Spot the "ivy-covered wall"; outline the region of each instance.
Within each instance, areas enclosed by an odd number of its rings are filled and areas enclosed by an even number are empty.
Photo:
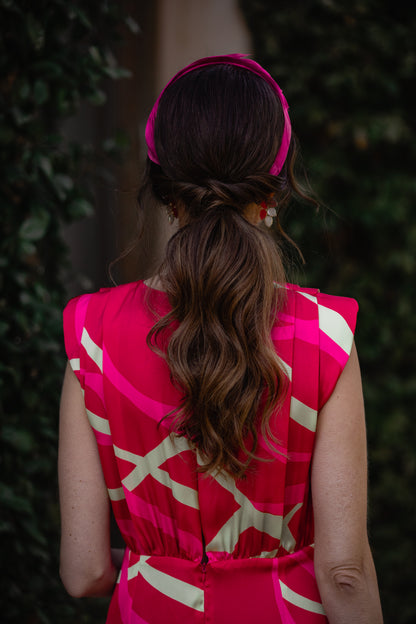
[[[57,426],[59,398],[65,360],[62,343],[62,308],[67,299],[63,284],[68,252],[62,240],[62,225],[89,215],[93,212],[91,185],[96,153],[88,141],[75,142],[65,138],[61,124],[76,112],[85,101],[94,107],[105,103],[103,81],[127,77],[115,60],[115,42],[119,40],[122,27],[137,31],[137,26],[116,0],[36,0],[0,0],[0,224],[0,509],[0,528],[1,550],[0,587],[1,621],[20,624],[88,622],[88,602],[70,600],[61,586],[58,572],[59,523],[56,481]],[[101,151],[114,151],[114,141],[108,140]]]
[[[416,5],[384,0],[282,0],[239,0],[253,37],[255,57],[268,68],[280,84],[288,100],[294,128],[302,148],[303,159],[312,185],[326,207],[317,215],[306,206],[295,206],[287,218],[286,227],[303,250],[307,264],[295,277],[305,285],[313,285],[332,293],[355,297],[360,303],[360,310],[356,340],[362,367],[367,412],[370,474],[370,536],[377,566],[386,622],[409,624],[416,621],[414,568],[416,557],[416,501],[415,490],[416,466],[416,314],[416,222],[415,218],[416,194],[416,121],[414,105],[416,62]]]

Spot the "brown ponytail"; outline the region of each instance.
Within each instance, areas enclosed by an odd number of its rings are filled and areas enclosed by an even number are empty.
[[[157,321],[148,336],[148,344],[166,358],[173,381],[183,392],[183,401],[171,417],[173,433],[186,436],[199,452],[204,462],[201,471],[225,470],[235,478],[241,477],[256,454],[259,434],[273,440],[269,425],[270,415],[284,395],[285,377],[271,339],[271,329],[284,296],[284,269],[279,247],[263,229],[250,223],[244,216],[246,207],[274,195],[281,211],[297,190],[291,169],[294,153],[294,143],[290,148],[286,165],[278,177],[267,174],[278,150],[283,124],[281,105],[276,95],[264,80],[244,69],[223,65],[194,70],[167,88],[160,101],[155,127],[155,143],[160,165],[148,163],[147,185],[162,203],[172,202],[183,209],[184,224],[169,241],[160,271],[160,278],[172,308],[170,313]],[[166,330],[169,336],[167,347],[164,338]],[[285,236],[279,225],[278,232]]]
[[[173,379],[184,392],[184,400],[174,417],[173,428],[178,434],[186,436],[199,450],[206,462],[201,470],[209,471],[223,468],[238,478],[243,473],[249,460],[255,456],[257,444],[257,416],[264,393],[267,398],[262,417],[262,431],[266,431],[271,409],[277,404],[283,387],[283,378],[273,346],[270,334],[279,299],[273,282],[277,278],[283,282],[283,268],[275,246],[267,234],[249,223],[237,211],[221,206],[211,209],[178,231],[169,241],[161,274],[162,282],[172,306],[172,312],[155,325],[149,337],[153,344],[157,344],[157,337],[175,318],[180,324],[170,337],[166,355]]]

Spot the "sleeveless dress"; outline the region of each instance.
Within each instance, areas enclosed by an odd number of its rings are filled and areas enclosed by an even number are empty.
[[[286,284],[286,302],[272,329],[272,338],[289,382],[284,404],[270,421],[277,444],[260,440],[258,454],[269,461],[254,461],[246,477],[236,481],[222,474],[213,476],[197,472],[198,453],[191,449],[186,439],[171,436],[166,420],[160,420],[178,404],[181,396],[171,382],[166,362],[147,347],[145,338],[156,320],[148,305],[164,316],[171,308],[165,293],[150,288],[140,281],[73,298],[63,311],[66,353],[84,391],[87,414],[97,442],[105,480],[114,515],[126,545],[125,556],[108,612],[107,624],[253,624],[325,624],[326,620],[314,574],[314,532],[310,482],[310,469],[318,412],[330,396],[350,354],[358,306],[353,299],[323,295],[319,291]]]

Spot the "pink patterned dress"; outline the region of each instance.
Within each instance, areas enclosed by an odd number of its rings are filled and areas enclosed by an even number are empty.
[[[352,299],[325,295],[316,290],[287,285],[287,303],[277,319],[271,334],[290,385],[283,407],[272,418],[272,429],[281,446],[272,449],[262,440],[258,453],[271,461],[256,461],[246,478],[236,481],[223,475],[207,476],[196,471],[200,459],[185,438],[172,438],[163,416],[179,404],[180,395],[171,383],[166,362],[147,348],[146,337],[155,320],[147,304],[148,297],[161,315],[171,309],[166,294],[152,289],[140,281],[72,299],[64,310],[64,328],[66,352],[83,389],[88,417],[96,437],[108,493],[118,526],[127,546],[123,563],[109,609],[107,624],[228,624],[233,621],[242,624],[325,624],[326,620],[314,574],[314,531],[310,487],[310,469],[318,412],[331,394],[351,351],[358,304]]]

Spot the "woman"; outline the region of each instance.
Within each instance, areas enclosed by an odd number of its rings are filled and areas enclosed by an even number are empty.
[[[149,192],[167,207],[169,219],[178,221],[178,229],[169,242],[158,276],[147,282],[140,281],[72,299],[66,308],[64,318],[66,348],[69,360],[62,393],[59,468],[62,517],[61,576],[68,591],[75,596],[113,595],[106,622],[141,623],[196,622],[378,624],[382,619],[375,572],[366,532],[366,447],[364,413],[358,360],[353,340],[357,309],[355,301],[285,284],[282,255],[260,222],[271,222],[294,194],[302,194],[293,175],[295,152],[286,98],[271,76],[255,62],[238,54],[199,60],[178,73],[165,88],[154,107],[147,124],[148,166],[141,202]],[[110,503],[126,545],[125,552],[111,551],[109,532]]]

